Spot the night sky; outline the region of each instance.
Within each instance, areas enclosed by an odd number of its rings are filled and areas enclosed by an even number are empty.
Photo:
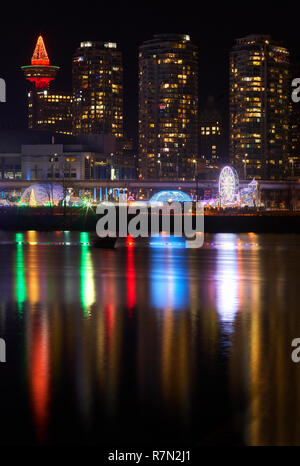
[[[27,122],[26,97],[28,86],[19,67],[29,63],[39,32],[43,35],[51,63],[62,67],[55,81],[55,90],[71,90],[71,60],[73,52],[82,40],[100,40],[117,42],[123,53],[124,71],[124,108],[125,130],[130,137],[137,138],[137,115],[138,47],[143,41],[151,38],[154,33],[171,32],[189,34],[192,40],[199,48],[199,102],[201,108],[210,94],[214,96],[223,115],[226,127],[228,119],[228,54],[235,38],[252,33],[268,33],[276,40],[283,42],[291,51],[293,60],[300,61],[300,4],[296,2],[286,1],[281,5],[268,1],[257,1],[225,2],[220,5],[216,2],[206,1],[173,3],[167,2],[141,2],[139,6],[130,6],[129,2],[62,2],[24,2],[23,6],[18,3],[1,5],[5,12],[1,14],[0,41],[0,76],[7,81],[7,104],[0,104],[0,128],[26,128]]]

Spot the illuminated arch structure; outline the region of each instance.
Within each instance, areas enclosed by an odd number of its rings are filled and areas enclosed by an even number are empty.
[[[187,194],[184,192],[177,190],[172,191],[168,190],[164,190],[166,191],[161,191],[155,194],[150,198],[149,203],[150,204],[169,202],[169,203],[174,202],[191,202],[192,200],[191,196]]]
[[[21,198],[20,204],[23,205],[37,206],[50,205],[57,205],[60,201],[64,199],[64,188],[60,185],[49,183],[37,183],[28,187],[24,192]]]

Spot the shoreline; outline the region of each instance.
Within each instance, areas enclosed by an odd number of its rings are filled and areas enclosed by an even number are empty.
[[[63,207],[36,207],[32,208],[28,207],[10,207],[0,209],[0,230],[11,231],[27,231],[31,230],[42,231],[87,231],[91,232],[96,230],[96,224],[100,217],[92,207],[87,210],[67,207],[64,211]],[[230,210],[226,211],[209,211],[205,212],[204,221],[204,233],[247,233],[251,232],[258,233],[300,233],[300,211],[295,212],[285,211],[255,211],[245,210],[243,211]],[[171,229],[172,227],[173,219],[171,215]],[[132,217],[128,216],[129,221]]]

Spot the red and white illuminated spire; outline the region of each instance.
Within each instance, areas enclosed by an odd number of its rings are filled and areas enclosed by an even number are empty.
[[[49,66],[50,62],[46,49],[42,36],[40,35],[38,38],[33,55],[31,61],[31,65],[40,65]]]
[[[50,81],[54,80],[59,69],[59,67],[50,65],[50,62],[42,36],[40,35],[38,38],[31,61],[31,65],[21,67],[21,68],[25,75],[26,79],[33,83],[36,90],[48,90]]]

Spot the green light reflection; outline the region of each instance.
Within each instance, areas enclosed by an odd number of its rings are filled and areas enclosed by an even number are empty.
[[[94,269],[90,248],[89,237],[89,233],[81,232],[80,235],[80,245],[81,249],[80,266],[80,298],[83,311],[85,315],[89,315],[91,306],[94,304],[95,300]]]
[[[23,306],[26,300],[26,281],[24,257],[24,252],[23,248],[24,240],[22,233],[16,233],[15,239],[16,243],[16,249],[15,272],[15,296],[19,313],[23,313]]]

